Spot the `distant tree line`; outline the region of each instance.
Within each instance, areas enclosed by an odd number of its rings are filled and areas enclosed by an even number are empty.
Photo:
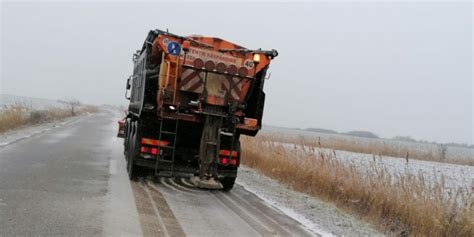
[[[311,132],[316,132],[320,133],[333,134],[347,135],[352,136],[368,138],[380,138],[379,136],[374,133],[367,131],[358,131],[360,130],[345,132],[341,133],[334,130],[329,129],[315,128],[308,128],[304,129],[297,129],[299,130],[303,130]],[[395,136],[390,139],[394,140],[407,142],[411,142],[431,144],[442,146],[441,150],[445,150],[445,146],[457,147],[470,148],[474,148],[474,144],[458,143],[440,143],[431,141],[423,140],[418,140],[413,138],[409,136]]]
[[[379,136],[371,132],[367,131],[352,131],[341,133],[338,132],[330,129],[314,128],[308,128],[304,129],[304,130],[312,132],[326,133],[331,134],[337,134],[353,136],[369,138],[379,138]]]

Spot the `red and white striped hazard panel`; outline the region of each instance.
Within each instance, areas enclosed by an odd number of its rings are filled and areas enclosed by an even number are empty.
[[[195,70],[187,68],[184,68],[181,75],[180,90],[191,92],[200,93],[202,93],[204,88],[204,78],[205,74],[206,73]]]
[[[229,99],[236,100],[240,100],[242,95],[241,94],[242,86],[244,81],[242,78],[219,74],[213,74],[211,79],[219,78],[219,81],[218,92],[215,92],[223,97],[229,94]],[[205,73],[188,68],[184,68],[181,75],[180,90],[197,93],[202,93],[204,89]],[[213,86],[208,84],[208,92],[215,94],[210,91]],[[211,83],[215,80],[210,80],[209,75],[208,76],[208,83]]]
[[[229,97],[234,100],[240,100],[241,96],[241,92],[243,80],[242,78],[235,77],[229,76],[225,76],[226,80],[223,80],[221,84],[221,89],[224,91],[229,92],[230,90],[230,94]]]

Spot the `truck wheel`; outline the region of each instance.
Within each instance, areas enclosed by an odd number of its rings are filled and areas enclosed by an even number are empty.
[[[223,185],[223,189],[222,190],[226,192],[230,191],[233,187],[235,183],[236,177],[225,177],[221,179],[220,180],[221,184]]]
[[[219,180],[223,186],[223,191],[228,192],[226,191],[230,191],[233,187],[235,183],[236,177],[224,177]],[[238,153],[238,157],[237,158],[239,163],[240,163],[241,149],[240,144],[240,140],[237,140],[236,142],[235,140],[234,151],[235,149]],[[239,169],[236,166],[235,170]],[[228,149],[230,149],[229,147]]]
[[[130,180],[134,180],[137,178],[138,172],[137,167],[134,163],[134,161],[137,157],[139,154],[139,145],[137,141],[138,134],[138,129],[137,122],[133,122],[135,123],[131,123],[132,126],[129,143],[129,147],[127,169],[129,177]]]

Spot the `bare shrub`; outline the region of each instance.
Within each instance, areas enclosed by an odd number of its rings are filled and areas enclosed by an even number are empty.
[[[48,119],[48,111],[46,110],[39,110],[37,111],[30,111],[29,115],[29,122],[34,124],[39,123]]]
[[[62,103],[69,107],[71,116],[75,116],[77,111],[76,111],[82,104],[81,102],[76,99],[70,99],[66,100],[59,100],[58,102]]]
[[[72,116],[71,111],[67,109],[57,108],[49,108],[48,110],[48,114],[49,118],[54,120],[55,119],[63,119]]]

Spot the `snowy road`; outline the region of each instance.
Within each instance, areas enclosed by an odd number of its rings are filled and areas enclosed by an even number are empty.
[[[112,236],[122,235],[133,236],[246,236],[315,236],[319,235],[242,187],[238,184],[230,193],[204,191],[196,189],[186,179],[162,179],[155,182],[148,180],[129,182],[125,170],[125,163],[122,151],[122,140],[115,137],[115,115],[111,112],[104,112],[94,115],[85,117],[0,148],[0,236],[55,236],[59,235]]]

